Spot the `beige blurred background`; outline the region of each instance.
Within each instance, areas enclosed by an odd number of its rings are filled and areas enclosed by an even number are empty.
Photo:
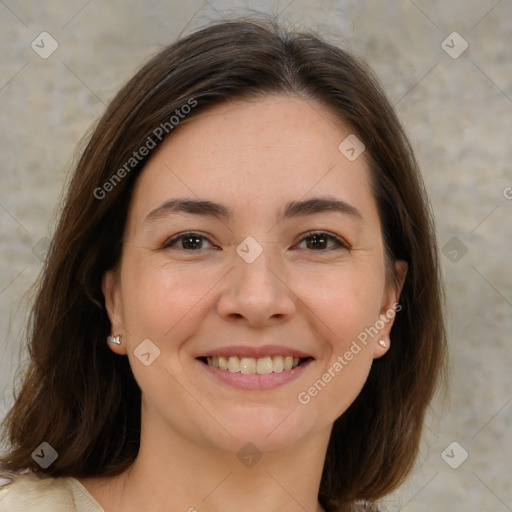
[[[413,512],[512,511],[512,488],[509,484],[512,466],[512,257],[512,142],[512,3],[508,0],[455,1],[417,0],[351,0],[239,2],[192,0],[187,2],[95,0],[16,1],[2,0],[0,4],[0,106],[1,110],[0,225],[0,318],[2,335],[0,377],[0,413],[2,417],[12,402],[12,385],[16,368],[25,357],[22,330],[30,297],[26,293],[39,274],[46,238],[51,237],[55,209],[72,164],[76,145],[119,88],[148,57],[183,33],[226,15],[248,13],[248,9],[276,13],[300,27],[313,28],[366,59],[379,76],[416,149],[435,212],[447,293],[447,313],[451,359],[451,398],[445,408],[436,403],[428,419],[417,467],[405,486],[383,502],[383,510]],[[45,49],[30,47],[47,31],[59,46],[49,57],[52,41],[45,36]]]

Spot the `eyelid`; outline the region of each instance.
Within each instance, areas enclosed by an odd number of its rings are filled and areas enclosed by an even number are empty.
[[[215,247],[215,245],[210,238],[206,235],[200,232],[194,231],[185,231],[187,232],[182,232],[172,236],[165,240],[161,248],[162,249],[166,249],[171,247],[182,238],[189,236],[197,236],[202,238]],[[181,249],[185,251],[187,249]],[[195,252],[193,251],[187,251],[190,252]]]
[[[341,247],[351,251],[352,247],[351,244],[342,237],[333,233],[323,230],[311,230],[301,235],[299,239],[299,243],[312,236],[317,235],[322,235],[328,238],[333,240],[339,244],[339,248]],[[318,252],[326,252],[333,249],[327,249],[322,251],[315,251]]]
[[[316,235],[328,237],[327,238],[336,242],[338,246],[334,248],[315,251],[312,252],[327,252],[339,248],[343,248],[350,251],[353,247],[342,237],[333,233],[323,230],[311,230],[301,235],[296,245],[301,243],[308,238]],[[188,236],[197,236],[205,240],[215,248],[215,245],[210,238],[210,237],[200,232],[194,231],[188,231],[176,234],[166,240],[163,244],[162,249],[166,249],[171,247],[182,238],[186,238]],[[197,251],[181,249],[188,252],[199,252],[199,250]]]

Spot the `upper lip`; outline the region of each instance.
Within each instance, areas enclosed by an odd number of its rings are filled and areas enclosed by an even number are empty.
[[[232,346],[227,346],[209,350],[197,356],[199,357],[210,357],[221,356],[226,357],[233,356],[242,357],[261,358],[269,356],[290,356],[302,358],[312,358],[311,355],[294,348],[278,345],[251,346],[245,345],[236,345]]]

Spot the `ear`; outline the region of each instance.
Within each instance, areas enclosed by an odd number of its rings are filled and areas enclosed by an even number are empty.
[[[105,300],[105,305],[111,326],[111,335],[116,336],[121,334],[121,344],[119,345],[111,343],[107,343],[110,349],[117,354],[127,354],[126,342],[123,342],[122,337],[127,333],[123,327],[122,316],[121,314],[122,310],[120,282],[117,270],[111,269],[104,273],[102,280],[102,289]]]
[[[384,355],[390,347],[391,342],[390,337],[390,332],[394,322],[395,315],[400,311],[402,307],[399,303],[400,296],[405,280],[408,268],[408,264],[404,261],[398,259],[395,263],[396,277],[393,281],[387,284],[381,307],[380,315],[379,319],[376,323],[376,327],[379,331],[375,337],[374,358],[378,358]],[[387,344],[383,347],[380,343],[381,339]]]

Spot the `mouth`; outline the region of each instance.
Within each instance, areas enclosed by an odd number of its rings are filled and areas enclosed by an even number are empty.
[[[206,376],[211,385],[227,386],[244,390],[255,391],[271,390],[299,379],[307,370],[316,359],[309,354],[283,345],[234,345],[227,347],[220,347],[198,355],[196,359],[201,374]]]
[[[241,357],[233,355],[231,356],[206,356],[198,357],[197,359],[210,367],[224,371],[234,373],[239,373],[249,375],[253,374],[262,375],[268,375],[274,373],[280,373],[292,370],[311,360],[311,357],[298,357],[290,355],[280,355],[257,357]]]

